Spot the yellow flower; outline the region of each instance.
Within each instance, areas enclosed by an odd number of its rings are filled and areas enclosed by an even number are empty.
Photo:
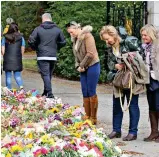
[[[48,142],[52,147],[55,143],[53,137],[52,139],[51,137],[48,141]]]
[[[51,110],[47,110],[46,113],[46,115],[48,115],[52,113]]]
[[[10,150],[12,153],[17,152],[19,152],[23,150],[21,146],[17,145],[13,145],[15,146],[12,146]]]
[[[77,129],[79,129],[83,124],[83,122],[75,122],[74,128],[75,127]]]
[[[29,133],[24,137],[26,138],[33,139],[33,135],[31,131],[30,133]]]
[[[86,122],[82,123],[85,124],[87,123],[91,128],[93,127],[92,122],[88,119],[84,121]]]
[[[74,108],[76,109],[80,107],[80,105],[75,105]]]
[[[103,149],[103,144],[100,142],[96,142],[95,144],[100,150],[102,152],[104,148]]]
[[[63,126],[62,122],[59,122],[59,125],[62,126]]]
[[[59,111],[59,109],[55,107],[54,109],[53,107],[50,111],[54,113],[60,112]]]
[[[6,156],[7,157],[12,157],[12,155],[8,152]]]
[[[73,133],[74,136],[78,138],[81,138],[81,134],[79,133]]]
[[[27,146],[25,147],[30,149],[34,146],[32,144],[28,144],[29,145],[25,145]]]
[[[44,143],[47,143],[49,139],[48,135],[46,135],[48,134],[44,135],[41,137],[41,141]]]
[[[22,141],[18,141],[18,145],[21,146],[22,146]]]
[[[16,132],[14,131],[9,134],[12,136],[16,136]]]
[[[73,139],[69,142],[72,144],[75,144],[75,141]]]

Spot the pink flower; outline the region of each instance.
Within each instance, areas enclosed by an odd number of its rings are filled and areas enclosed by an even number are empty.
[[[54,151],[54,147],[51,147],[50,150],[50,152],[53,152]]]
[[[45,155],[48,153],[48,150],[44,148],[41,148],[41,152],[44,156]]]
[[[34,157],[37,157],[41,155],[41,149],[36,150],[34,153],[33,151]]]
[[[46,155],[48,152],[48,150],[44,148],[41,148],[39,149],[34,152],[33,151],[34,157],[37,157],[41,155]]]

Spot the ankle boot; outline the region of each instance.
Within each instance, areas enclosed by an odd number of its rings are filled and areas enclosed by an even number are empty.
[[[47,96],[47,92],[48,91],[44,90],[41,96]]]
[[[98,103],[98,99],[97,95],[93,95],[95,96],[90,97],[90,101],[91,113],[91,117],[90,118],[92,122],[92,124],[97,124],[97,115]]]
[[[150,122],[151,128],[151,133],[147,138],[143,138],[145,139],[143,140],[147,142],[155,140],[159,135],[158,128],[158,121],[157,112],[155,111],[149,111]]]
[[[88,96],[87,98],[83,98],[83,105],[85,110],[86,116],[83,117],[83,119],[89,119],[90,117],[91,111],[90,104],[90,100]]]
[[[158,119],[158,124],[159,122],[159,110],[157,113]],[[159,142],[159,135],[158,138],[155,140],[158,144]]]

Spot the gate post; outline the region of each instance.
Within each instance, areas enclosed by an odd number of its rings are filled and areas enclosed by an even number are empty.
[[[149,13],[148,18],[148,22],[149,24],[153,24],[153,25],[158,27],[159,29],[159,1],[148,1],[148,11]]]

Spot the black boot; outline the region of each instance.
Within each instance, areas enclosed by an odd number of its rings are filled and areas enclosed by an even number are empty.
[[[47,96],[47,91],[45,89],[42,94],[42,96]]]
[[[47,98],[54,98],[54,95],[52,94],[47,94]]]

